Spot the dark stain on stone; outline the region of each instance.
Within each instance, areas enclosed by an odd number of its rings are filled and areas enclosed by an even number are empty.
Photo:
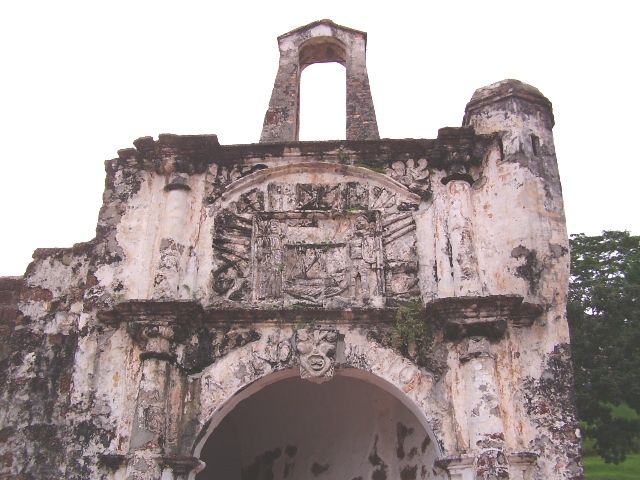
[[[419,468],[416,465],[412,466],[407,466],[403,467],[400,473],[400,479],[403,480],[416,480],[417,478],[417,468]]]
[[[500,431],[496,433],[486,434],[483,439],[477,441],[476,444],[479,447],[483,449],[498,449],[504,447],[504,435]]]
[[[378,435],[376,435],[373,449],[368,458],[371,465],[372,465],[376,468],[372,473],[371,480],[387,480],[387,472],[388,468],[387,466],[377,452],[377,446],[379,438]]]
[[[377,470],[372,473],[372,475],[371,480],[387,480],[386,470]]]
[[[406,438],[414,432],[414,428],[408,427],[401,422],[397,422],[397,448],[396,450],[398,459],[403,459],[405,456],[404,443]]]
[[[291,463],[285,463],[284,474],[284,478],[287,478],[291,472],[293,468],[293,464]]]
[[[378,466],[382,464],[382,460],[379,456],[377,452],[377,449],[378,437],[376,434],[376,437],[373,450],[370,454],[368,459],[369,459],[370,464],[374,466]]]
[[[421,445],[421,450],[423,454],[424,454],[427,448],[431,443],[431,440],[429,436],[427,435],[426,435]]]
[[[199,330],[193,331],[194,335],[184,341],[185,345],[183,357],[179,365],[189,374],[201,372],[205,368],[234,349],[241,347],[251,342],[258,340],[260,336],[256,331],[249,329],[235,329],[233,328],[229,330],[200,328]]]
[[[280,457],[283,450],[279,447],[272,450],[268,450],[261,455],[256,456],[252,464],[242,469],[241,476],[241,480],[274,480],[273,466],[276,459]]]
[[[330,466],[329,464],[320,464],[316,462],[314,462],[311,468],[311,472],[315,475],[313,476],[318,476],[322,474],[328,470]]]
[[[297,453],[297,446],[295,446],[289,445],[285,447],[285,452],[288,457],[292,457],[296,455]]]
[[[511,255],[514,258],[519,258],[524,257],[524,264],[517,267],[516,270],[516,276],[524,279],[528,283],[530,292],[535,294],[537,291],[542,272],[542,268],[538,261],[536,250],[530,250],[521,245],[512,250]]]

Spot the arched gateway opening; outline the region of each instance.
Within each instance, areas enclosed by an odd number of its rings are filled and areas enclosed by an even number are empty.
[[[303,480],[310,479],[379,480],[393,479],[410,480],[434,478],[433,464],[438,455],[438,447],[423,418],[414,406],[400,400],[404,394],[393,387],[371,374],[348,368],[329,381],[317,383],[302,379],[298,376],[289,376],[262,387],[256,385],[239,394],[245,396],[219,421],[202,448],[199,458],[208,465],[196,476],[198,480]]]

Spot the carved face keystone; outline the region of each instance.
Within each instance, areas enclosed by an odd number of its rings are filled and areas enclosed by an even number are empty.
[[[333,330],[309,329],[301,329],[296,332],[296,349],[299,355],[302,378],[331,378],[333,375],[334,359],[337,340],[337,332]]]

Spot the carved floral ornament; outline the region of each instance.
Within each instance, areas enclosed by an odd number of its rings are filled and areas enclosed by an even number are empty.
[[[421,183],[427,184],[430,173],[428,166],[428,162],[426,158],[421,158],[417,160],[409,159],[405,161],[397,161],[392,163],[391,167],[386,169],[387,174],[400,183],[408,187],[416,183],[423,184]]]

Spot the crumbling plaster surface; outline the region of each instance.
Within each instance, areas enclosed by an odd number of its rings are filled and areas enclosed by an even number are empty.
[[[107,176],[95,240],[66,249],[38,250],[23,279],[0,279],[1,326],[0,477],[22,478],[191,479],[201,470],[200,449],[229,412],[251,393],[295,375],[317,384],[354,378],[387,393],[404,405],[432,441],[431,453],[403,478],[582,478],[577,423],[573,407],[569,339],[565,315],[568,274],[568,247],[551,128],[554,122],[549,101],[533,88],[511,79],[479,90],[468,105],[463,128],[443,128],[435,140],[356,140],[220,146],[216,135],[142,137],[105,164]],[[365,478],[382,478],[367,466]]]

